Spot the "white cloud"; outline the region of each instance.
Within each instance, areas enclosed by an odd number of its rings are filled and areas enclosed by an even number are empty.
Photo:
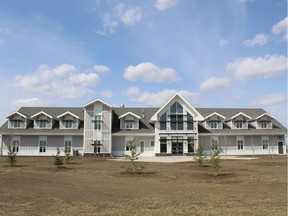
[[[105,13],[102,18],[103,24],[103,31],[96,31],[97,34],[102,35],[104,36],[113,34],[115,32],[118,25],[118,22],[114,19],[112,14],[108,13]]]
[[[285,18],[277,23],[278,24],[273,25],[272,29],[272,33],[276,35],[281,35],[279,34],[283,35],[283,40],[287,40],[288,36],[287,35],[287,30],[288,18],[286,15],[286,18]]]
[[[137,7],[130,7],[122,3],[119,3],[115,8],[117,14],[119,19],[126,25],[134,25],[142,19],[142,12],[141,8]]]
[[[253,37],[255,38],[245,40],[244,42],[243,40],[243,45],[247,46],[248,47],[252,47],[256,45],[263,45],[267,43],[270,37],[268,37],[270,36],[265,34],[261,33],[263,34],[258,34]]]
[[[128,80],[131,81],[141,80],[145,82],[164,83],[169,83],[177,81],[179,78],[177,72],[172,68],[160,68],[152,63],[148,62],[144,63],[142,63],[135,66],[131,66],[127,67],[124,73],[123,77]]]
[[[107,98],[112,98],[113,96],[113,92],[111,90],[108,90],[101,92],[100,95]]]
[[[128,96],[132,96],[137,95],[140,91],[140,89],[136,86],[132,86],[128,88],[124,93],[124,95]]]
[[[234,61],[235,62],[230,63],[226,66],[226,70],[231,72],[235,75],[237,79],[242,80],[248,80],[253,78],[262,77],[266,78],[272,76],[278,75],[286,72],[287,70],[287,57],[282,55],[267,55],[264,57],[251,58],[253,57],[242,58]]]
[[[153,93],[145,92],[141,94],[136,98],[132,99],[132,100],[137,102],[144,103],[144,104],[156,107],[162,106],[165,103],[176,93],[180,93],[186,100],[192,104],[197,104],[199,94],[197,93],[192,92],[184,90],[179,90],[179,91],[171,89],[165,89],[157,93]]]
[[[241,3],[245,3],[249,1],[254,1],[252,0],[237,0]]]
[[[6,27],[2,27],[4,28],[0,28],[0,34],[9,34],[12,32]]]
[[[265,107],[275,105],[281,104],[286,102],[287,101],[287,97],[285,95],[277,93],[270,93],[272,94],[263,95],[259,97],[253,102],[251,104],[252,106],[257,107]]]
[[[110,71],[110,68],[108,66],[102,65],[94,65],[93,69],[94,69],[95,72],[101,73],[105,73]]]
[[[218,43],[220,47],[223,47],[227,45],[228,44],[228,40],[224,39],[220,39]]]
[[[200,86],[200,90],[209,91],[215,91],[222,90],[226,89],[231,86],[231,79],[229,78],[223,78],[211,77],[202,82]]]
[[[51,106],[52,104],[52,103],[46,100],[42,100],[38,98],[29,98],[27,99],[18,99],[14,101],[12,101],[10,105],[11,109],[15,110],[20,108],[21,107],[37,107],[42,106],[40,107],[47,106]]]
[[[40,65],[37,70],[33,73],[28,75],[19,75],[15,77],[15,82],[14,86],[23,90],[33,92],[50,96],[55,96],[65,98],[75,98],[91,92],[92,91],[86,87],[98,85],[100,83],[100,79],[96,73],[80,73],[73,65],[63,64],[51,69],[48,65]]]
[[[156,3],[154,5],[156,8],[162,11],[166,10],[176,5],[177,5],[178,1],[179,0],[156,0]]]

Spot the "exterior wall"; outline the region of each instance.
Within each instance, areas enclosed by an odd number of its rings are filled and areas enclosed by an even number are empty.
[[[253,153],[256,155],[279,154],[278,149],[278,142],[282,140],[284,144],[284,136],[278,136],[256,135],[232,136],[224,135],[226,136],[220,135],[221,136],[214,135],[216,136],[200,136],[200,141],[199,141],[203,146],[204,153],[208,155],[211,154],[211,149],[212,139],[213,137],[217,137],[220,147],[222,151],[221,154],[224,155],[253,155]],[[243,149],[238,149],[237,140],[238,139],[242,139],[244,140],[244,144]],[[269,144],[267,149],[263,149],[262,140],[263,139],[268,139]],[[283,149],[285,153],[285,151],[284,146]]]
[[[137,151],[140,152],[141,152],[141,156],[154,156],[155,154],[155,140],[154,136],[145,136],[137,135],[139,136],[134,136],[130,135],[132,136],[113,136],[112,149],[112,155],[115,156],[123,156],[130,153],[130,151],[126,151],[126,143],[129,141],[135,140],[135,141],[138,146]],[[151,141],[154,141],[154,146],[151,146]],[[141,147],[140,143],[143,142],[144,142],[144,146]]]
[[[61,155],[64,155],[64,141],[68,137],[65,136],[34,136],[30,135],[26,136],[5,136],[4,134],[3,139],[3,155],[7,155],[8,153],[9,145],[11,145],[13,139],[18,139],[20,140],[19,151],[17,154],[22,156],[26,155],[33,156],[49,156],[56,155],[57,153],[57,147],[61,151]],[[68,138],[72,140],[72,150],[71,155],[73,151],[73,150],[77,150],[81,153],[83,145],[83,137],[81,136],[67,136],[69,137]],[[47,142],[46,152],[40,152],[39,149],[39,143],[40,139],[42,140],[46,140]]]
[[[83,148],[84,154],[87,153],[94,153],[94,146],[91,144],[94,144],[94,141],[99,141],[101,145],[100,146],[100,153],[111,153],[111,129],[112,131],[111,122],[112,122],[111,115],[112,112],[110,108],[99,102],[96,102],[96,103],[85,109],[84,110],[84,140],[83,144],[84,144]],[[101,115],[102,120],[101,125],[101,129],[97,131],[94,127],[94,119],[95,115]]]

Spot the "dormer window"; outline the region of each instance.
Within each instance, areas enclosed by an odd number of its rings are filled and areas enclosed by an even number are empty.
[[[132,129],[133,127],[133,122],[135,121],[124,121],[124,127],[127,129]]]
[[[139,129],[139,124],[141,117],[131,112],[127,112],[127,113],[122,114],[124,115],[119,116],[120,122],[120,129],[127,129],[131,130],[130,129],[134,130]]]
[[[243,129],[245,124],[245,121],[239,120],[237,121],[235,121],[236,127],[238,129]]]
[[[267,129],[269,124],[269,121],[260,121],[259,124],[260,128]]]
[[[63,124],[64,128],[68,129],[72,128],[73,122],[73,120],[63,120]]]
[[[209,120],[209,125],[211,129],[215,129],[219,128],[220,122],[220,121],[215,120],[211,120],[210,122]]]
[[[23,121],[19,120],[12,120],[11,123],[13,128],[20,128],[21,126],[21,122]]]
[[[39,128],[47,128],[47,120],[38,120],[37,123],[38,121]]]

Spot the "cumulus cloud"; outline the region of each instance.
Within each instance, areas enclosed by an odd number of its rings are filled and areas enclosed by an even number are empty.
[[[105,73],[110,71],[110,68],[108,66],[102,65],[94,65],[93,69],[94,69],[95,72],[101,73]]]
[[[152,93],[146,92],[142,93],[136,98],[132,99],[132,101],[143,103],[150,106],[161,106],[169,100],[174,94],[179,93],[189,102],[192,104],[194,104],[198,103],[198,98],[199,94],[190,91],[182,90],[179,91],[171,89],[165,89],[157,93]]]
[[[135,66],[131,66],[127,67],[124,73],[123,77],[128,80],[130,81],[134,81],[141,80],[145,82],[164,83],[170,83],[179,80],[179,78],[177,72],[172,68],[161,68],[149,62],[145,62],[147,63],[142,63]]]
[[[287,97],[285,95],[277,93],[270,93],[272,94],[263,95],[255,99],[251,104],[252,106],[257,107],[265,107],[280,104],[285,103],[287,101]]]
[[[226,70],[231,72],[235,75],[237,79],[242,80],[247,80],[259,77],[263,77],[266,78],[272,76],[278,75],[286,72],[287,70],[287,57],[282,55],[267,55],[263,57],[255,57],[257,58],[250,57],[238,59],[231,63],[230,63],[226,66]]]
[[[38,98],[28,98],[26,99],[19,99],[15,100],[10,103],[10,107],[15,110],[20,108],[21,107],[37,107],[42,106],[40,107],[51,106],[52,104],[52,103],[46,100],[42,100]]]
[[[200,90],[209,91],[214,91],[223,90],[229,88],[231,85],[231,79],[229,78],[225,78],[211,77],[202,82],[200,86]]]
[[[15,77],[15,84],[14,86],[23,90],[42,94],[50,96],[55,96],[65,98],[72,98],[79,97],[87,93],[92,92],[86,87],[98,85],[100,83],[100,79],[96,73],[80,73],[74,65],[63,64],[51,69],[48,65],[40,65],[37,70],[33,73],[28,75],[19,75]]]
[[[283,39],[286,40],[287,40],[287,30],[288,18],[287,16],[282,20],[277,23],[278,24],[273,25],[272,29],[272,33],[276,35],[283,35]]]
[[[177,5],[178,1],[179,0],[156,0],[156,3],[154,5],[156,8],[162,11],[164,11],[176,5]]]
[[[143,12],[142,8],[138,7],[133,7],[126,4],[120,3],[114,7],[112,12],[105,13],[102,17],[103,26],[103,30],[101,31],[96,31],[97,34],[105,36],[113,34],[121,23],[125,25],[132,26],[141,21],[143,16]]]
[[[270,36],[265,34],[261,33],[263,34],[258,34],[253,37],[255,38],[245,40],[244,42],[243,40],[243,45],[247,46],[248,47],[252,47],[256,45],[263,45],[267,43],[270,37],[268,37]]]
[[[124,95],[128,96],[132,96],[137,95],[140,91],[140,89],[136,86],[132,86],[128,88],[124,93]]]

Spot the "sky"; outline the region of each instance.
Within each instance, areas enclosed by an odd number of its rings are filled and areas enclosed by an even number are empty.
[[[124,103],[126,107],[161,107],[176,91],[189,101],[193,107],[225,108],[262,108],[287,126],[287,0],[144,0],[30,0],[0,0],[0,123],[4,122],[7,115],[23,106],[41,106],[80,107],[97,98],[117,107]]]

